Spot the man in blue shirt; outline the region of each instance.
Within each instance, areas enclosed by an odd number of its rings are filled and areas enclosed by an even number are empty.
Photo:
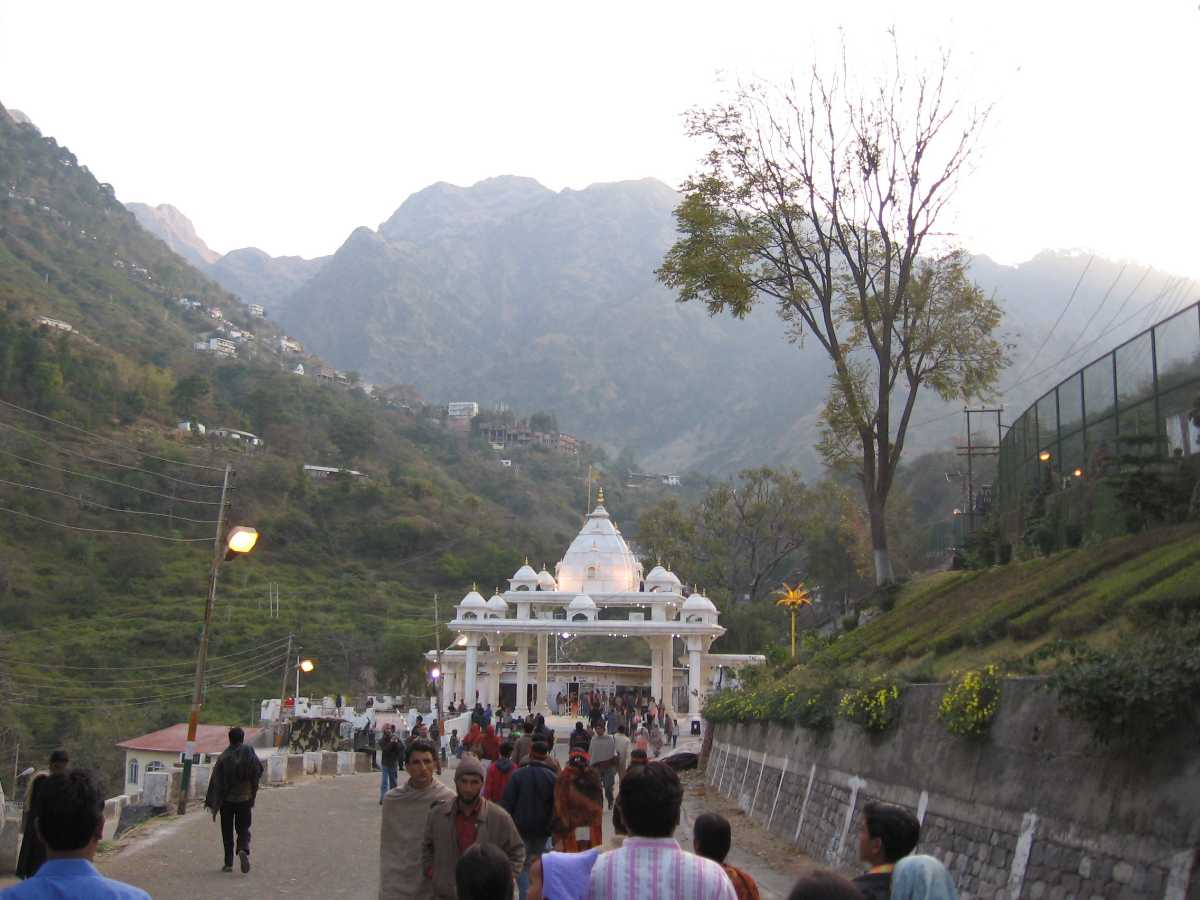
[[[42,787],[43,800],[35,826],[47,847],[47,859],[32,877],[4,892],[5,900],[126,900],[150,900],[150,895],[141,889],[101,876],[92,863],[103,831],[104,794],[99,782],[90,772],[76,770],[66,774],[47,776]]]

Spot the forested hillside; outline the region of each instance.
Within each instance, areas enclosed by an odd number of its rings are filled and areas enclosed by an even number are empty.
[[[480,438],[452,435],[430,410],[385,408],[354,387],[294,375],[276,351],[277,327],[249,317],[244,306],[139,228],[131,214],[64,148],[0,113],[0,580],[0,758],[37,764],[52,745],[67,744],[78,761],[101,763],[117,778],[112,742],[185,718],[224,466],[233,465],[230,522],[253,524],[263,536],[253,554],[226,563],[221,572],[204,721],[249,721],[260,698],[278,695],[288,633],[319,663],[303,691],[421,690],[420,656],[434,641],[432,594],[453,602],[477,579],[484,590],[503,583],[528,552],[552,563],[578,528],[588,459],[529,449],[511,469],[501,468]],[[232,359],[193,351],[193,340],[212,329],[211,308],[232,328],[252,333]],[[211,434],[215,425],[252,432],[266,443],[257,448]],[[301,469],[306,463],[362,472],[315,482]],[[181,419],[209,426],[205,436],[178,430]],[[273,590],[280,600],[274,616],[267,598]]]

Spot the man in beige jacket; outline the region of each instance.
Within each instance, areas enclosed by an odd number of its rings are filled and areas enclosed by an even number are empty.
[[[455,868],[461,854],[474,844],[493,843],[508,857],[514,881],[523,869],[525,846],[513,821],[503,807],[489,801],[481,795],[485,772],[479,760],[471,754],[465,752],[455,772],[456,796],[439,804],[429,812],[422,843],[421,864],[426,878],[431,880],[435,900],[456,900],[456,881]]]
[[[425,740],[415,740],[408,752],[405,769],[409,776],[406,783],[387,792],[383,800],[381,820],[379,900],[429,900],[433,897],[432,884],[423,874],[420,856],[413,845],[416,836],[423,834],[430,810],[443,800],[453,800],[455,792],[435,778],[436,759],[433,744]]]

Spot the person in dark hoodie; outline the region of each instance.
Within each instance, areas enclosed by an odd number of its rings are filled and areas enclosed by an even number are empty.
[[[483,793],[485,798],[496,803],[500,803],[504,795],[507,784],[516,767],[511,758],[513,751],[513,745],[506,741],[500,744],[496,761],[488,767]]]
[[[262,763],[254,749],[244,744],[244,730],[234,725],[228,732],[229,745],[221,754],[213,766],[204,806],[211,811],[215,820],[219,812],[224,852],[223,872],[231,872],[235,847],[234,834],[236,829],[236,849],[242,873],[250,872],[251,811],[254,805],[263,769]]]
[[[501,804],[511,815],[524,842],[526,854],[524,868],[518,878],[518,887],[522,897],[528,886],[529,867],[545,850],[552,831],[556,778],[556,768],[550,765],[547,759],[548,746],[539,740],[532,744],[529,761],[518,769],[508,780]]]

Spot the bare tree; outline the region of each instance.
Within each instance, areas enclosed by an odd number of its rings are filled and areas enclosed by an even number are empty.
[[[940,236],[935,229],[974,150],[987,111],[964,110],[948,96],[949,58],[932,72],[906,76],[896,54],[887,77],[861,93],[851,90],[844,53],[841,64],[828,75],[814,67],[806,87],[760,83],[739,86],[727,102],[687,114],[688,134],[710,145],[702,170],[687,180],[675,215],[681,235],[657,272],[661,281],[678,291],[681,303],[701,299],[713,315],[726,310],[740,319],[763,297],[773,298],[792,342],[815,338],[832,362],[831,393],[825,408],[821,448],[831,462],[855,461],[869,514],[876,582],[893,580],[884,514],[920,388],[930,388],[946,399],[985,394],[1006,364],[1006,348],[992,335],[1000,320],[999,306],[967,281],[964,255],[952,250],[930,260],[921,255],[925,242]]]

